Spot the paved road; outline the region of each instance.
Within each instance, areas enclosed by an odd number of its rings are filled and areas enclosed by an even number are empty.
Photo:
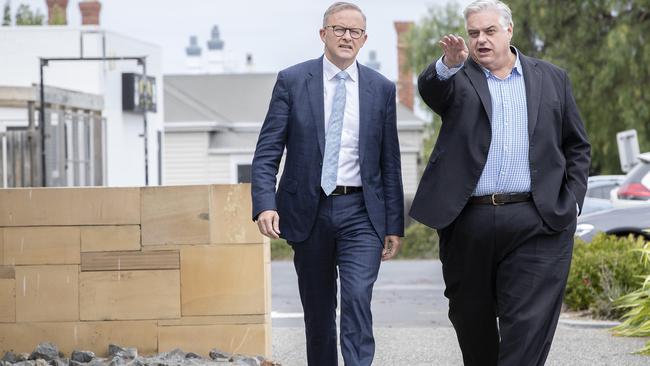
[[[443,294],[444,288],[439,261],[390,261],[383,263],[373,296],[373,314],[377,347],[374,365],[381,366],[431,365],[442,366],[462,366],[460,353],[453,329],[447,317],[447,301]],[[612,337],[606,329],[572,325],[568,322],[561,322],[546,366],[650,366],[650,357],[634,355],[633,352],[644,344],[645,340],[641,339]],[[273,358],[286,366],[306,366],[302,311],[297,290],[296,276],[291,262],[279,261],[272,264],[272,290]]]

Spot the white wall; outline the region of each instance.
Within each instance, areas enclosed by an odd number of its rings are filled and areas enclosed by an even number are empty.
[[[141,68],[133,61],[106,62],[84,61],[65,62],[57,61],[44,68],[45,85],[102,95],[104,98],[104,109],[101,114],[107,119],[107,183],[111,186],[136,186],[145,184],[143,138],[138,135],[143,133],[142,114],[122,113],[121,94],[121,73],[126,72],[141,73]],[[0,27],[0,86],[28,86],[39,83],[39,57],[81,57],[81,39],[83,38],[84,57],[102,57],[102,34],[89,34],[84,31],[101,30],[95,27],[86,27],[76,28],[56,26]],[[156,77],[158,113],[148,113],[149,165],[149,185],[157,184],[158,171],[157,142],[156,132],[163,129],[162,54],[161,47],[110,32],[105,32],[105,56],[110,57],[147,56],[147,74]]]
[[[202,184],[206,183],[209,176],[208,169],[212,169],[208,163],[208,134],[205,132],[186,132],[182,133],[166,133],[165,142],[163,174],[163,185]]]

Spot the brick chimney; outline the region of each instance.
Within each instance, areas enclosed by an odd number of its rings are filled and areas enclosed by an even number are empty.
[[[397,34],[398,44],[397,43],[398,53],[398,75],[397,87],[398,99],[400,103],[412,110],[414,109],[414,90],[413,73],[407,63],[407,49],[406,38],[408,33],[414,24],[412,21],[405,22],[396,21],[394,24]]]
[[[82,25],[99,25],[99,20],[101,8],[101,3],[96,0],[84,0],[79,2],[79,6],[82,16]]]
[[[45,0],[48,8],[48,24],[53,24],[55,19],[60,15],[63,19],[63,24],[67,24],[67,7],[69,0]]]

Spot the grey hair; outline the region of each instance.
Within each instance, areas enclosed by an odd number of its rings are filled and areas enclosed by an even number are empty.
[[[329,7],[325,12],[323,18],[323,27],[327,26],[327,20],[329,16],[340,11],[347,10],[355,10],[359,12],[363,17],[364,27],[366,23],[366,17],[360,7],[354,4],[346,2],[336,2]]]
[[[500,23],[504,30],[513,25],[512,15],[510,8],[506,4],[501,1],[497,0],[476,0],[468,5],[464,10],[464,16],[466,23],[469,16],[476,13],[486,10],[495,10],[500,14],[499,19]]]

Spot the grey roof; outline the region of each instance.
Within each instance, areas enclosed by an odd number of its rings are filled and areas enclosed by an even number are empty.
[[[212,74],[164,75],[164,122],[190,122],[207,121],[224,123],[249,122],[262,122],[266,115],[277,74],[273,73],[241,73],[237,74]],[[412,111],[400,103],[397,108],[397,121],[422,121]]]
[[[164,75],[164,118],[166,122],[211,121],[224,122],[262,122],[268,108],[272,91],[276,78],[276,73],[244,73],[240,74],[210,74],[188,75]]]

